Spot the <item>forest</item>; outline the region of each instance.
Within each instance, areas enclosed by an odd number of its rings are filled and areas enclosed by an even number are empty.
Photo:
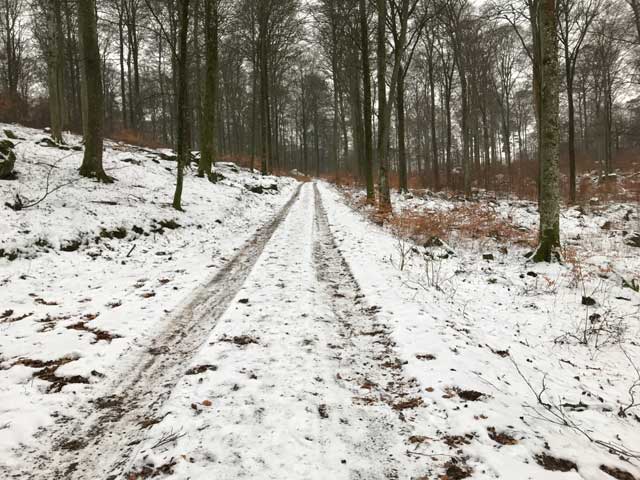
[[[0,477],[33,480],[269,478],[301,479],[527,479],[640,480],[640,11],[640,0],[0,0]]]

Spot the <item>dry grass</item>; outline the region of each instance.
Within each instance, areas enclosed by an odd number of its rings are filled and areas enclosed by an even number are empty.
[[[536,245],[537,232],[524,230],[508,219],[500,216],[491,208],[482,204],[461,203],[446,211],[424,210],[426,211],[405,210],[397,212],[381,212],[373,206],[368,205],[364,196],[355,194],[353,190],[344,189],[344,194],[348,202],[355,210],[364,212],[375,223],[379,225],[388,225],[395,233],[418,243],[424,243],[430,239],[436,237],[448,242],[454,239],[482,240],[490,238],[501,244],[514,244],[532,247]]]
[[[422,212],[404,211],[389,217],[388,221],[391,225],[405,229],[410,237],[416,241],[423,243],[434,237],[449,241],[455,237],[474,240],[491,238],[500,244],[515,244],[533,247],[535,243],[535,232],[525,231],[498,215],[491,209],[484,206],[461,204],[448,211],[428,211]]]
[[[169,146],[164,144],[158,140],[149,135],[146,135],[138,131],[130,129],[122,129],[114,132],[110,136],[111,139],[118,142],[122,142],[126,144],[147,148],[155,149],[160,148],[169,148]]]

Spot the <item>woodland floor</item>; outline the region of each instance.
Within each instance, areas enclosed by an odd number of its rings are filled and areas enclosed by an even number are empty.
[[[342,191],[326,183],[259,176],[230,164],[217,165],[225,179],[214,185],[188,174],[184,215],[174,213],[165,202],[176,164],[153,153],[110,143],[106,158],[107,169],[120,179],[113,187],[82,180],[56,192],[35,208],[0,213],[0,477],[24,479],[243,479],[640,479],[640,294],[632,288],[640,270],[639,249],[631,244],[629,232],[640,229],[640,218],[634,205],[618,204],[562,213],[569,262],[551,265],[528,264],[526,238],[534,226],[535,212],[530,203],[514,201],[482,202],[464,208],[489,209],[504,231],[522,232],[522,238],[473,238],[457,235],[421,237],[402,223],[379,226],[359,201],[360,191]],[[11,202],[16,193],[36,199],[45,179],[33,174],[55,161],[54,184],[73,178],[78,157],[36,144],[41,133],[11,126],[20,137],[17,181],[0,182],[1,200]],[[460,206],[454,201],[426,194],[394,197],[396,211],[436,220]]]

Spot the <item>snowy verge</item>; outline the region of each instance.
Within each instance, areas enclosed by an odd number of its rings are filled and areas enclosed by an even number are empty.
[[[640,294],[624,287],[617,276],[599,267],[577,273],[571,265],[543,265],[527,263],[523,256],[526,248],[512,245],[498,250],[497,243],[459,241],[452,245],[410,245],[353,210],[334,186],[319,184],[336,240],[369,302],[381,307],[379,319],[393,328],[396,347],[406,363],[405,370],[423,385],[424,412],[419,441],[413,447],[418,454],[434,455],[433,459],[455,458],[462,470],[472,469],[474,478],[525,478],[529,479],[578,478],[591,479],[624,478],[616,468],[640,478],[639,448],[640,444],[640,346],[637,341],[640,330]],[[629,274],[637,264],[637,252],[623,247],[608,231],[589,225],[589,218],[578,219],[570,226],[572,214],[565,211],[562,220],[571,238],[587,238],[585,248],[599,248],[600,263],[616,263]],[[532,221],[531,205],[513,205],[509,214]],[[450,209],[446,201],[429,199],[433,209]],[[424,203],[412,207],[396,197],[395,208],[420,208]],[[622,214],[628,209],[624,206],[611,206]],[[406,252],[404,269],[400,271],[401,256]]]
[[[16,460],[11,451],[35,444],[34,434],[42,427],[75,415],[87,400],[100,395],[102,386],[119,375],[118,360],[129,351],[143,347],[159,332],[168,314],[188,295],[223,266],[245,242],[287,202],[298,183],[289,178],[263,177],[225,162],[216,166],[223,179],[216,184],[195,176],[195,171],[188,168],[183,195],[185,212],[176,212],[170,205],[175,179],[176,163],[160,153],[107,141],[104,162],[107,173],[118,180],[109,186],[77,176],[83,152],[44,146],[41,141],[46,133],[13,125],[0,125],[0,131],[10,129],[16,136],[16,179],[0,181],[0,383],[0,465],[9,467]],[[25,206],[45,198],[32,207],[14,211],[18,195]],[[69,135],[68,144],[78,144],[80,139]]]

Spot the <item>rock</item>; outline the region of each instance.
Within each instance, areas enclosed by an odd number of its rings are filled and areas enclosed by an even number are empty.
[[[4,129],[3,131],[5,136],[9,139],[16,140],[24,140],[16,135],[14,132],[8,129]]]
[[[60,250],[66,252],[74,252],[78,250],[82,244],[80,240],[76,239],[73,239],[62,242],[62,243],[60,247]]]
[[[215,162],[214,166],[216,169],[221,168],[225,169],[230,170],[235,173],[239,173],[239,168],[236,164],[232,162],[227,162],[221,161],[219,162]]]
[[[71,150],[76,151],[81,151],[82,147],[78,145],[72,146],[65,145],[57,143],[49,137],[43,137],[37,144],[44,147],[56,148],[62,150],[67,151]]]
[[[596,206],[600,204],[600,199],[596,197],[594,197],[589,200],[589,204],[592,206]]]
[[[266,186],[264,185],[245,185],[245,188],[250,191],[257,194],[263,194],[269,192],[275,191],[276,192],[278,191],[278,187],[275,183]]]
[[[491,261],[494,260],[494,255],[490,253],[486,254],[483,254],[482,259],[483,257],[483,260]]]
[[[212,171],[210,176],[209,177],[209,181],[216,183],[225,179],[226,177],[222,174],[217,171],[218,170],[213,170],[215,171]]]
[[[432,236],[425,242],[424,246],[425,248],[436,247],[440,247],[444,245],[444,243],[440,238],[436,236]]]
[[[582,296],[582,302],[581,300],[582,305],[589,306],[594,306],[596,303],[595,299],[591,298],[593,297],[586,296]]]
[[[14,151],[13,152],[14,144],[9,140],[2,140],[0,143],[0,179],[11,179],[14,177],[14,173],[13,169],[15,164],[16,157]]]
[[[162,160],[171,161],[177,161],[177,154],[173,153],[156,152],[154,153],[162,159]]]
[[[602,230],[611,230],[613,225],[611,221],[607,220],[601,227]]]
[[[625,238],[624,243],[629,246],[637,248],[640,248],[640,233],[636,232],[630,232]]]
[[[139,160],[138,160],[131,158],[123,158],[125,159],[121,159],[120,161],[138,166],[139,166],[143,163]]]

